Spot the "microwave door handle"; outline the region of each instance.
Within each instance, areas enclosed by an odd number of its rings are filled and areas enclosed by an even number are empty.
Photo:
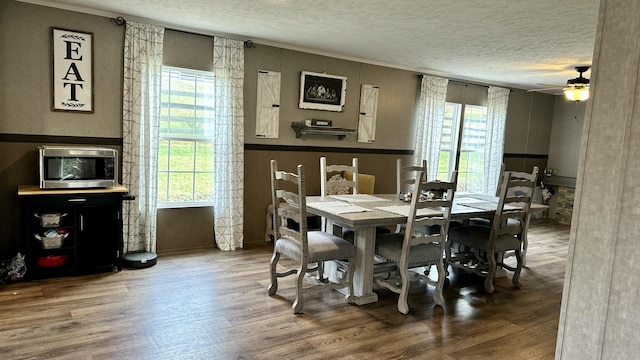
[[[83,232],[84,230],[84,219],[82,214],[78,215],[80,216],[80,232]]]

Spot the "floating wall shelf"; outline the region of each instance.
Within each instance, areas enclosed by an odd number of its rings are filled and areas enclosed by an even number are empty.
[[[296,139],[304,135],[326,135],[337,136],[341,140],[345,137],[354,133],[356,129],[347,129],[332,127],[307,126],[302,122],[292,122],[291,126],[296,133]]]

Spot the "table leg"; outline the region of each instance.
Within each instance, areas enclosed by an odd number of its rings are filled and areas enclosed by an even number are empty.
[[[375,242],[375,226],[368,226],[355,230],[354,240],[356,247],[356,254],[354,274],[354,302],[358,305],[362,305],[376,302],[378,299],[377,293],[373,292],[373,277]],[[327,261],[324,266],[325,275],[331,281],[336,282],[345,275],[346,277],[345,265],[341,265],[334,261]],[[349,292],[347,288],[337,290],[345,295]]]
[[[361,305],[375,302],[379,299],[377,295],[373,290],[373,278],[376,230],[374,225],[356,229],[355,233],[356,257],[356,266],[354,276],[354,289],[356,300],[356,304]]]

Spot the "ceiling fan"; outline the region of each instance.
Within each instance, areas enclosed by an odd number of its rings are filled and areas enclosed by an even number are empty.
[[[586,101],[589,97],[589,79],[584,77],[582,74],[589,70],[590,66],[578,66],[574,68],[579,74],[579,76],[575,78],[567,80],[567,84],[563,86],[564,85],[548,85],[552,87],[537,89],[532,89],[527,92],[539,91],[562,90],[565,96],[568,100],[575,101]]]

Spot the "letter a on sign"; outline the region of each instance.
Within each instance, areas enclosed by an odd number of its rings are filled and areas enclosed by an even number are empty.
[[[52,28],[52,38],[51,42],[53,65],[53,79],[52,110],[57,111],[69,111],[93,113],[93,33],[80,32],[56,28]]]

